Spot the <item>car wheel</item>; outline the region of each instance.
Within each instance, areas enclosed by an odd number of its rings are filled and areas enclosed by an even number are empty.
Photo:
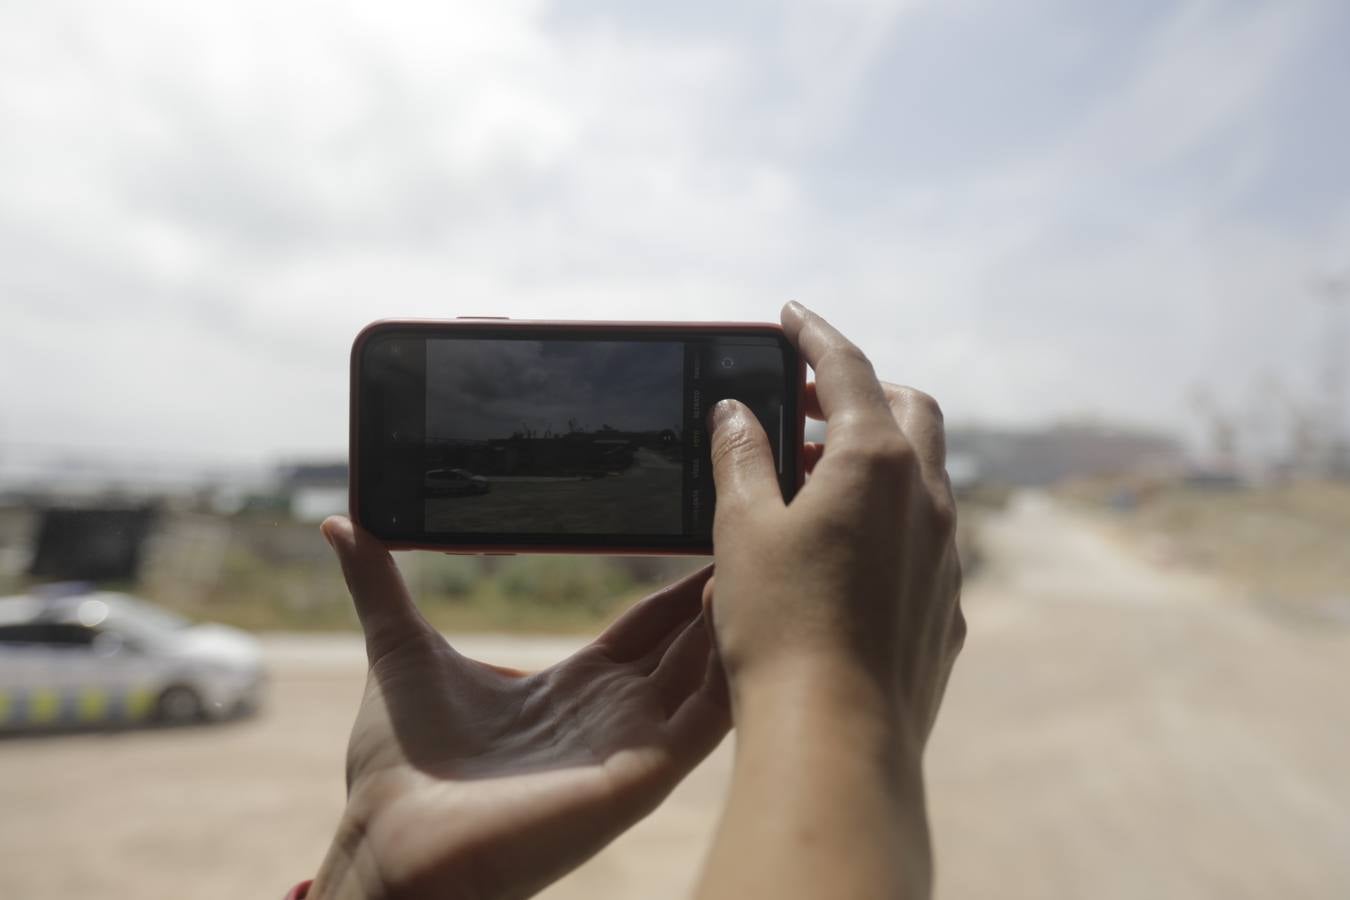
[[[199,721],[203,718],[203,704],[195,691],[185,686],[174,686],[166,689],[160,696],[156,705],[156,716],[159,721],[169,724],[184,724]]]

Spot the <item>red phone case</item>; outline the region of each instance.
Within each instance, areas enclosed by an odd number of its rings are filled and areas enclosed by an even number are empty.
[[[349,400],[349,515],[355,524],[362,525],[359,514],[359,427],[358,386],[360,353],[365,342],[376,332],[387,329],[416,330],[422,327],[433,328],[440,334],[449,329],[471,332],[477,330],[500,330],[504,328],[546,328],[561,331],[620,331],[638,329],[646,331],[700,331],[715,332],[757,330],[783,334],[782,326],[771,323],[747,322],[678,322],[515,320],[502,317],[461,317],[449,320],[411,319],[382,319],[367,325],[356,336],[351,350]],[[487,545],[457,544],[452,548],[436,543],[383,541],[390,550],[422,549],[455,554],[511,555],[525,553],[682,556],[712,554],[712,544],[674,548],[667,546],[559,545]],[[804,409],[806,365],[799,355],[795,428],[796,447],[800,448],[804,441]],[[804,459],[800,449],[797,454],[796,484],[799,489],[804,481]]]

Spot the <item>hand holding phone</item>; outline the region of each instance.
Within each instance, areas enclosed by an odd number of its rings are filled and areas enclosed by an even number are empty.
[[[783,311],[784,326],[817,374],[807,394],[807,414],[827,422],[825,448],[795,501],[787,507],[777,498],[765,433],[741,405],[719,408],[713,438],[719,502],[711,618],[730,693],[737,740],[734,784],[696,896],[707,899],[729,897],[925,897],[931,895],[932,867],[921,759],[967,627],[960,605],[961,570],[954,539],[955,503],[945,469],[945,443],[941,412],[930,395],[879,380],[863,352],[821,317],[791,303]]]
[[[790,303],[783,324],[819,376],[793,409],[827,420],[828,454],[815,445],[811,482],[786,506],[781,458],[761,411],[729,403],[714,416],[715,476],[724,501],[717,515],[717,579],[706,570],[640,603],[579,654],[536,676],[463,658],[417,614],[396,566],[380,541],[338,518],[324,523],[325,534],[338,551],[366,636],[375,690],[367,691],[349,749],[350,794],[347,815],[311,893],[314,897],[420,895],[490,877],[489,891],[530,893],[581,861],[642,815],[717,742],[727,727],[723,691],[728,688],[738,739],[734,784],[701,880],[698,896],[819,896],[840,893],[919,896],[931,891],[931,862],[920,760],[966,627],[959,603],[960,569],[953,541],[954,507],[945,475],[942,416],[926,394],[878,381],[862,352],[818,317]],[[716,651],[703,610],[712,599]],[[481,497],[494,488],[474,488],[450,496]],[[425,481],[413,499],[427,502]]]
[[[720,742],[729,726],[724,686],[701,602],[707,567],[637,603],[591,643],[542,672],[529,673],[469,658],[455,650],[422,616],[386,547],[344,519],[334,516],[321,527],[341,563],[365,635],[370,671],[347,751],[348,800],[332,845],[309,894],[313,900],[360,897],[378,900],[413,897],[527,897],[580,864],[645,815]]]

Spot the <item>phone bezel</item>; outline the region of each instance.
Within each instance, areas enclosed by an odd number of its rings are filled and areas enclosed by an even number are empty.
[[[365,326],[354,339],[350,359],[349,414],[349,512],[351,519],[393,550],[419,549],[462,554],[511,554],[698,555],[712,554],[711,541],[683,535],[670,537],[634,536],[632,540],[597,540],[585,535],[540,535],[538,540],[522,535],[504,535],[503,540],[456,540],[453,533],[432,536],[422,529],[416,537],[392,536],[362,516],[361,477],[362,411],[360,402],[362,353],[373,338],[391,333],[421,333],[428,338],[442,335],[491,337],[495,333],[508,333],[521,340],[531,331],[573,335],[596,334],[617,337],[628,335],[649,339],[691,340],[703,336],[733,336],[737,334],[774,337],[781,344],[791,369],[795,361],[796,389],[788,392],[784,418],[791,426],[791,434],[784,434],[784,468],[794,473],[793,493],[804,483],[803,437],[806,364],[778,324],[749,322],[676,322],[519,320],[483,317],[442,320],[418,319],[383,319]]]

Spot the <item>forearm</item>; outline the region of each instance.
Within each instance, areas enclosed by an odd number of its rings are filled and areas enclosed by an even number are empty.
[[[846,668],[803,668],[784,677],[764,680],[736,696],[737,754],[730,796],[697,894],[700,900],[762,896],[781,898],[926,898],[931,892],[931,858],[918,745],[905,735],[891,699],[864,678]]]

